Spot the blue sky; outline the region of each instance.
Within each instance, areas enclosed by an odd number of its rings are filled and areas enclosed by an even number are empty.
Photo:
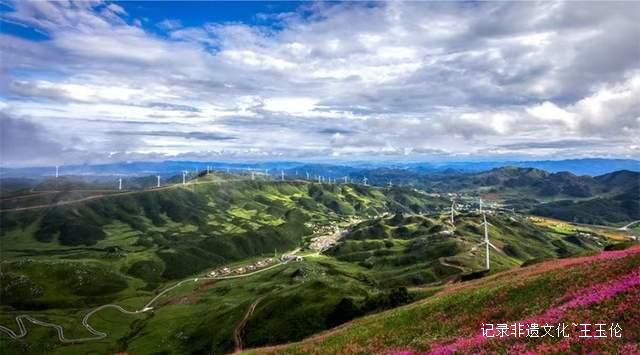
[[[634,16],[640,11],[640,3],[554,2],[149,2],[7,1],[0,6],[0,49],[2,53],[0,89],[0,116],[3,166],[169,159],[235,160],[240,159],[292,160],[343,159],[437,160],[528,159],[592,157],[636,158],[640,149],[640,51],[640,25]]]

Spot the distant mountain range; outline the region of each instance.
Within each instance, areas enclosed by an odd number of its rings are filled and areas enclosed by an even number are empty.
[[[430,189],[443,192],[449,192],[471,190],[477,190],[485,192],[502,194],[522,192],[531,197],[544,199],[554,197],[585,198],[603,195],[614,195],[624,193],[631,193],[640,189],[640,173],[626,170],[617,171],[594,177],[588,176],[578,176],[569,172],[560,172],[552,173],[534,168],[502,167],[483,172],[462,174],[452,174],[429,178],[424,181],[423,185]]]
[[[155,175],[169,176],[178,175],[182,170],[194,171],[195,169],[202,170],[209,166],[217,170],[241,171],[249,169],[260,170],[276,175],[283,171],[289,176],[294,175],[305,177],[308,172],[311,176],[320,175],[335,178],[346,176],[364,176],[372,173],[379,169],[398,170],[402,175],[410,173],[418,175],[484,171],[507,166],[541,169],[552,173],[566,171],[576,175],[584,175],[595,176],[621,170],[640,171],[640,160],[626,159],[601,159],[584,159],[529,161],[439,162],[403,162],[399,161],[373,162],[352,162],[320,163],[285,161],[243,162],[164,161],[160,162],[130,162],[90,165],[66,165],[60,167],[60,174],[69,175],[99,177]],[[55,166],[45,167],[14,168],[0,167],[0,177],[23,177],[40,178],[55,175]]]

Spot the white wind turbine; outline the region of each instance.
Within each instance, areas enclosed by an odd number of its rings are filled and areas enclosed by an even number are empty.
[[[455,209],[455,202],[453,199],[452,202],[450,214],[450,220],[452,225],[456,224],[455,223],[454,219]]]
[[[491,247],[497,251],[500,251],[497,247],[490,242],[488,232],[488,224],[486,218],[486,216],[483,212],[484,237],[483,241],[477,246],[472,249],[474,250],[478,247],[485,245],[485,255],[486,259],[485,261],[486,269],[490,271],[490,252],[489,247]]]
[[[284,172],[285,171],[281,170],[281,181],[284,181]]]
[[[366,186],[368,186],[368,179],[369,178],[365,177],[363,179],[363,184]]]
[[[310,175],[308,171],[306,171],[306,179],[309,180],[310,179]]]
[[[391,180],[389,180],[388,185],[389,188],[393,187],[393,184]]]
[[[122,190],[122,178],[119,178],[119,186],[118,190]]]
[[[160,175],[157,175],[157,188],[160,188],[161,184],[160,186]]]
[[[185,185],[186,185],[186,179],[187,171],[183,171],[182,174],[183,180],[182,184]]]
[[[344,179],[344,183],[347,184],[348,182],[348,178],[349,177],[345,176],[342,178]]]
[[[59,176],[59,166],[56,165],[55,168],[55,177],[58,178]]]

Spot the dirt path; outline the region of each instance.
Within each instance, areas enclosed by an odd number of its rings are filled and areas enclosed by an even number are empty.
[[[464,273],[468,270],[467,269],[459,265],[452,264],[447,262],[445,258],[446,257],[441,257],[438,259],[441,264],[448,267],[455,268],[459,270],[463,273]]]
[[[234,331],[235,352],[241,352],[243,349],[244,329],[249,319],[254,312],[257,306],[261,301],[264,297],[260,297],[250,306],[242,320],[238,325]]]

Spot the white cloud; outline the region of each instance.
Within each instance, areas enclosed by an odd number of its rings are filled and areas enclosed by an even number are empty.
[[[303,11],[273,15],[281,29],[234,23],[210,23],[190,27],[173,17],[145,29],[144,22],[127,13],[127,3],[18,1],[12,4],[15,11],[1,14],[3,19],[29,26],[50,36],[46,41],[31,41],[4,34],[0,38],[0,49],[3,53],[0,92],[6,99],[3,110],[13,117],[26,117],[53,134],[63,148],[82,150],[98,159],[158,153],[183,156],[202,154],[285,156],[372,154],[441,154],[461,155],[509,153],[509,144],[565,139],[595,142],[613,134],[622,142],[615,151],[621,155],[637,154],[640,107],[639,26],[634,16],[640,9],[639,3],[507,3],[391,2],[367,6],[357,3],[302,3]],[[129,136],[119,137],[106,131],[153,132],[171,131],[181,133],[170,137]],[[189,138],[191,132],[222,132],[238,138],[231,140],[200,140]],[[595,143],[583,150],[610,154],[612,148]],[[574,150],[554,145],[554,154],[577,154]]]

